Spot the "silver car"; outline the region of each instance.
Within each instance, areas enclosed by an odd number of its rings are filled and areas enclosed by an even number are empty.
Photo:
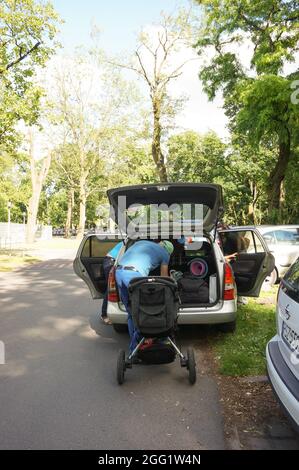
[[[267,366],[269,378],[275,393],[278,399],[299,432],[299,257],[297,260],[282,279],[278,294],[276,314],[277,322],[277,335],[267,344]]]
[[[282,278],[299,255],[299,225],[269,225],[267,226],[258,226],[257,228],[264,238],[271,252],[275,258],[275,268],[271,274],[269,280],[271,284],[275,284],[278,280]]]
[[[221,186],[211,184],[171,183],[133,186],[111,189],[107,193],[110,204],[114,212],[114,218],[119,230],[123,235],[124,245],[110,273],[108,285],[108,315],[116,331],[121,331],[126,328],[127,314],[120,300],[115,279],[115,270],[124,252],[141,238],[156,239],[168,239],[172,241],[175,248],[170,260],[170,270],[185,273],[190,271],[190,264],[195,260],[200,260],[206,268],[204,279],[209,290],[208,301],[193,303],[184,295],[185,300],[180,306],[178,323],[187,325],[200,324],[218,324],[223,331],[234,331],[236,322],[237,294],[244,296],[258,296],[264,280],[274,268],[274,259],[262,237],[254,227],[235,228],[216,232],[217,223],[223,212],[223,198]],[[74,261],[74,269],[77,275],[85,281],[94,299],[103,298],[106,288],[102,264],[106,254],[119,240],[114,235],[87,234],[81,243]],[[128,233],[133,216],[147,216],[150,206],[159,207],[159,221],[139,225],[139,232],[133,236]],[[181,208],[185,205],[191,205],[191,211],[186,219],[180,211],[180,221],[173,222],[170,213],[177,207]],[[201,205],[203,217],[199,228],[195,217],[190,219],[190,214],[194,213],[193,208],[197,205]],[[168,219],[168,232],[166,235],[164,221]],[[180,239],[182,228],[185,236],[183,244]],[[189,234],[193,242],[187,242]],[[154,272],[149,275],[158,275]]]

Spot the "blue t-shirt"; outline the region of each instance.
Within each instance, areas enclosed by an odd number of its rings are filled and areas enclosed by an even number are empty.
[[[154,242],[146,240],[142,240],[137,242],[131,247],[126,251],[122,257],[120,264],[123,266],[132,266],[144,276],[148,276],[150,272],[161,265],[169,265],[170,256],[166,249]]]
[[[120,251],[123,246],[123,242],[120,242],[114,246],[107,254],[106,256],[110,256],[111,258],[116,259]]]

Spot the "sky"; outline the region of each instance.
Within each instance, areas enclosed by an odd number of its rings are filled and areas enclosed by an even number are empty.
[[[136,35],[143,27],[147,27],[154,22],[158,22],[161,11],[173,14],[179,6],[189,6],[189,0],[52,0],[53,5],[65,22],[61,27],[61,33],[59,39],[63,46],[65,53],[70,54],[78,45],[88,46],[91,42],[90,33],[93,23],[101,29],[100,42],[102,47],[110,54],[118,54],[123,51],[130,52],[134,49]],[[220,99],[210,104],[202,90],[198,75],[199,64],[193,61],[185,69],[184,73],[172,87],[171,92],[176,95],[183,93],[189,98],[182,113],[177,116],[176,123],[179,130],[191,129],[202,133],[213,129],[222,137],[228,137],[228,132],[226,128],[227,120],[221,107],[222,103]]]

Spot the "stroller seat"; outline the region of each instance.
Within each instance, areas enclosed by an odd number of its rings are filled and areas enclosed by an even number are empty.
[[[175,326],[178,314],[179,302],[179,297],[177,284],[173,279],[162,277],[142,277],[133,279],[129,285],[130,304],[133,321],[135,326],[144,337],[166,337],[172,333]]]

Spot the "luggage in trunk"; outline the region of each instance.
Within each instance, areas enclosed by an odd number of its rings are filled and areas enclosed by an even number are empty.
[[[209,287],[206,281],[190,274],[189,273],[185,273],[182,278],[178,282],[179,294],[181,303],[184,304],[190,303],[191,304],[208,304],[210,300]]]

